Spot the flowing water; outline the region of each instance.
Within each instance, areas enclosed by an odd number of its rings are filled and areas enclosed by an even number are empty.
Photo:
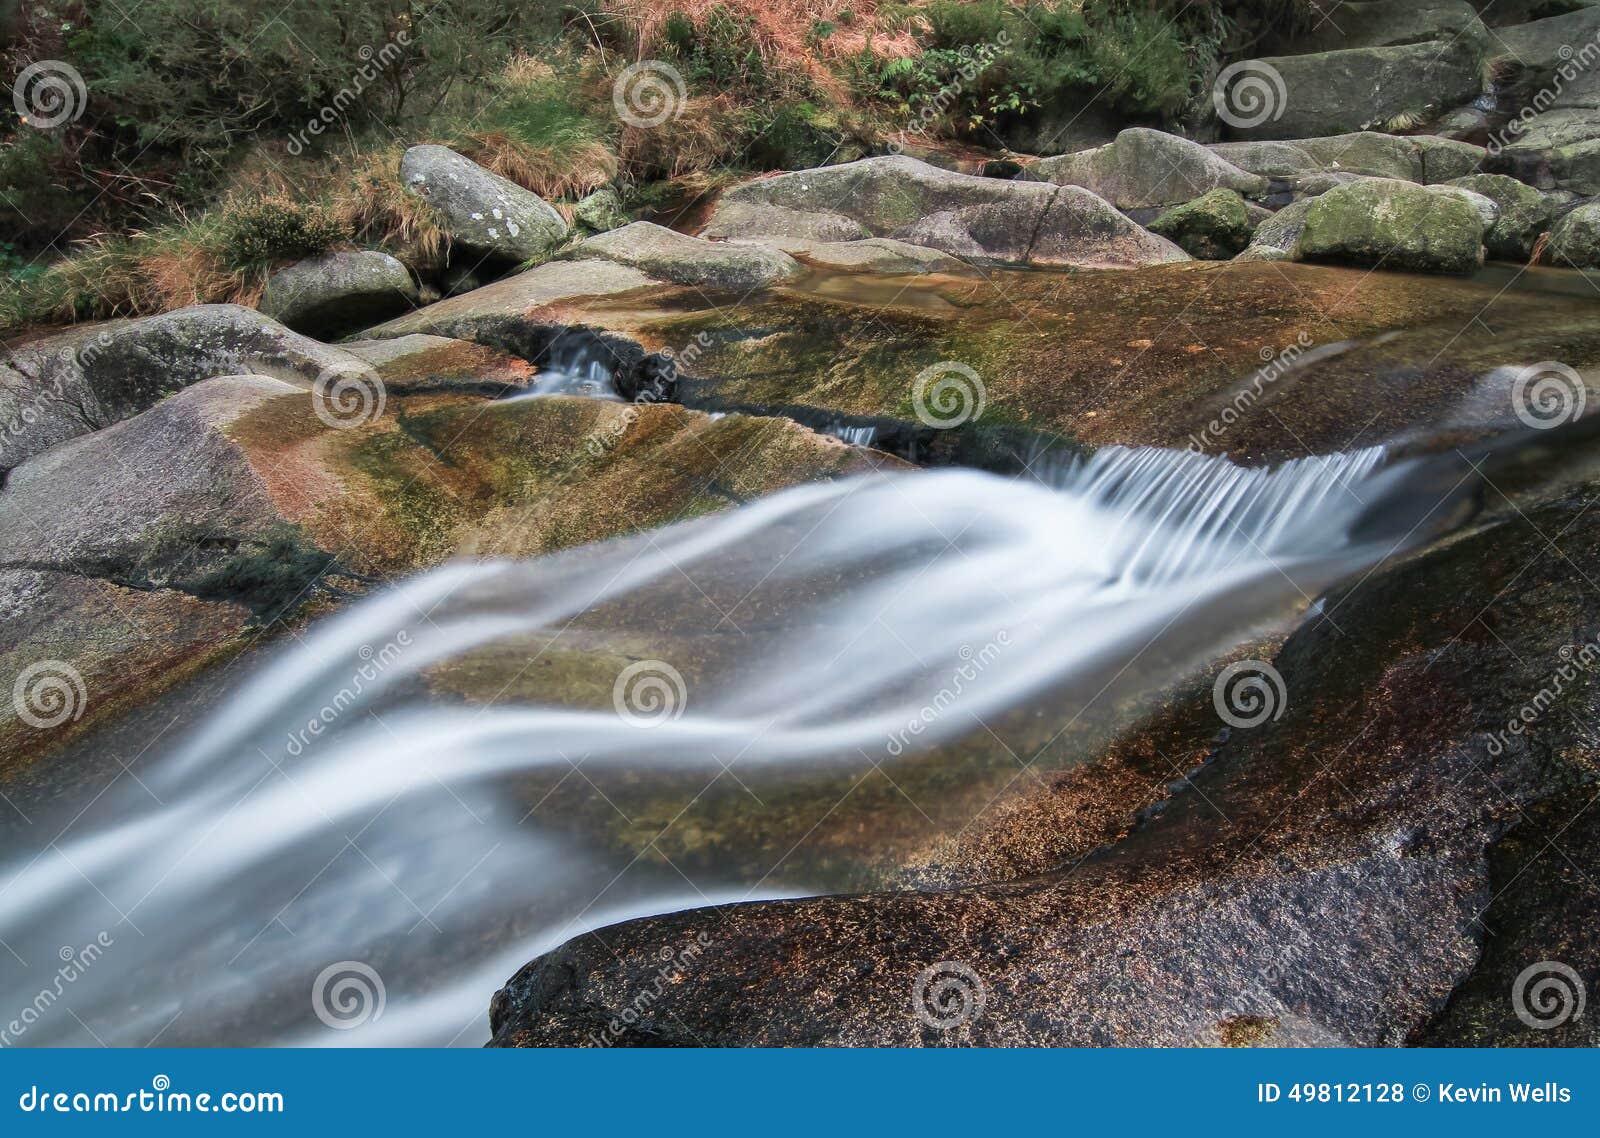
[[[525,961],[579,932],[624,918],[694,905],[858,887],[893,842],[902,849],[971,820],[970,792],[1123,709],[1302,607],[1333,583],[1434,532],[1445,513],[1428,464],[1389,461],[1376,449],[1252,471],[1190,453],[1111,449],[1057,469],[1053,486],[960,470],[872,476],[796,488],[709,519],[532,562],[453,563],[366,599],[315,626],[220,701],[188,739],[97,795],[77,791],[29,834],[57,833],[0,865],[0,1009],[46,1004],[14,1043],[478,1044],[486,1040],[489,996]],[[880,814],[851,815],[871,779],[914,801],[930,832],[900,833]]]

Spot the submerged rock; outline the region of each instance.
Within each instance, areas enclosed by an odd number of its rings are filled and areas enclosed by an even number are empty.
[[[1228,260],[1244,250],[1249,243],[1255,223],[1243,198],[1235,191],[1218,188],[1193,201],[1164,213],[1148,226],[1151,231],[1172,240],[1192,256],[1202,260]]]
[[[327,339],[353,332],[415,306],[419,292],[406,267],[390,255],[370,250],[355,252],[334,252],[295,263],[270,275],[260,301],[261,312],[298,332]]]
[[[1096,148],[1041,161],[1030,167],[1027,174],[1053,183],[1084,187],[1121,209],[1163,207],[1191,201],[1215,189],[1227,189],[1249,197],[1267,193],[1270,184],[1266,178],[1233,165],[1218,153],[1188,139],[1149,128],[1130,128],[1120,132],[1114,141]]]
[[[1482,239],[1486,224],[1476,204],[1457,196],[1394,180],[1370,179],[1339,187],[1313,200],[1296,246],[1296,256],[1304,260],[1325,261],[1400,271],[1455,273],[1472,273],[1482,263]]]
[[[1096,195],[1079,188],[983,178],[941,170],[901,155],[868,159],[747,182],[727,192],[701,235],[710,238],[745,240],[793,238],[832,242],[886,236],[985,263],[1122,267],[1181,261],[1186,256],[1170,242],[1148,233]]]
[[[569,228],[561,215],[542,198],[441,145],[422,145],[410,147],[401,158],[401,177],[407,189],[425,199],[439,213],[452,241],[470,251],[507,261],[520,262],[540,257],[566,238]]]
[[[799,276],[803,269],[789,254],[766,246],[712,241],[692,237],[643,220],[588,239],[575,247],[568,256],[578,259],[604,259],[637,268],[659,279],[744,294]]]

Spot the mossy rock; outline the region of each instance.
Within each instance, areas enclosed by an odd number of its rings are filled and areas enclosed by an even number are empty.
[[[1574,208],[1558,220],[1551,228],[1545,259],[1554,265],[1583,269],[1600,267],[1600,202],[1589,202]]]
[[[1148,226],[1150,230],[1173,241],[1193,257],[1203,260],[1229,260],[1248,247],[1255,226],[1243,197],[1234,190],[1217,188],[1194,200],[1164,213]]]
[[[1316,200],[1309,211],[1295,252],[1300,259],[1402,271],[1461,274],[1473,272],[1481,263],[1484,221],[1472,203],[1456,196],[1439,193],[1408,183],[1376,179],[1356,182],[1333,189]]]
[[[1536,241],[1549,225],[1554,211],[1548,199],[1538,191],[1508,176],[1493,174],[1474,174],[1451,180],[1447,185],[1461,187],[1489,198],[1499,206],[1499,217],[1485,235],[1485,244],[1491,257],[1525,262],[1531,257]]]

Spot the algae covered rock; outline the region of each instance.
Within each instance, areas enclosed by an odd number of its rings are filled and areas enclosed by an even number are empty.
[[[1554,265],[1583,269],[1600,267],[1600,201],[1584,203],[1566,213],[1550,228],[1545,260]]]
[[[1508,176],[1492,174],[1472,174],[1446,184],[1463,188],[1492,199],[1499,206],[1499,216],[1485,235],[1485,244],[1491,257],[1521,261],[1529,259],[1539,236],[1549,225],[1555,210],[1548,199],[1538,191]]]
[[[1469,274],[1481,264],[1484,221],[1477,207],[1470,201],[1403,182],[1371,178],[1339,187],[1314,200],[1306,215],[1305,226],[1296,245],[1296,256],[1302,260],[1322,261],[1401,271]]]
[[[574,221],[585,230],[595,233],[605,232],[628,225],[628,215],[616,190],[605,187],[585,197],[577,203],[573,210]]]
[[[1244,250],[1249,243],[1254,224],[1244,199],[1236,191],[1218,188],[1193,201],[1164,213],[1148,226],[1150,230],[1173,241],[1195,258],[1205,260],[1228,260]]]

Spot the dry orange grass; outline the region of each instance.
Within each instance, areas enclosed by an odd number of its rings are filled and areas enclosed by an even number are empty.
[[[595,140],[556,147],[530,147],[500,132],[472,132],[463,141],[462,152],[473,161],[548,200],[584,196],[610,183],[617,175],[617,159],[605,145]]]
[[[366,155],[334,186],[330,206],[333,216],[364,246],[384,246],[415,267],[443,266],[449,247],[449,238],[433,210],[421,197],[406,190],[399,169],[404,147],[398,145]]]

